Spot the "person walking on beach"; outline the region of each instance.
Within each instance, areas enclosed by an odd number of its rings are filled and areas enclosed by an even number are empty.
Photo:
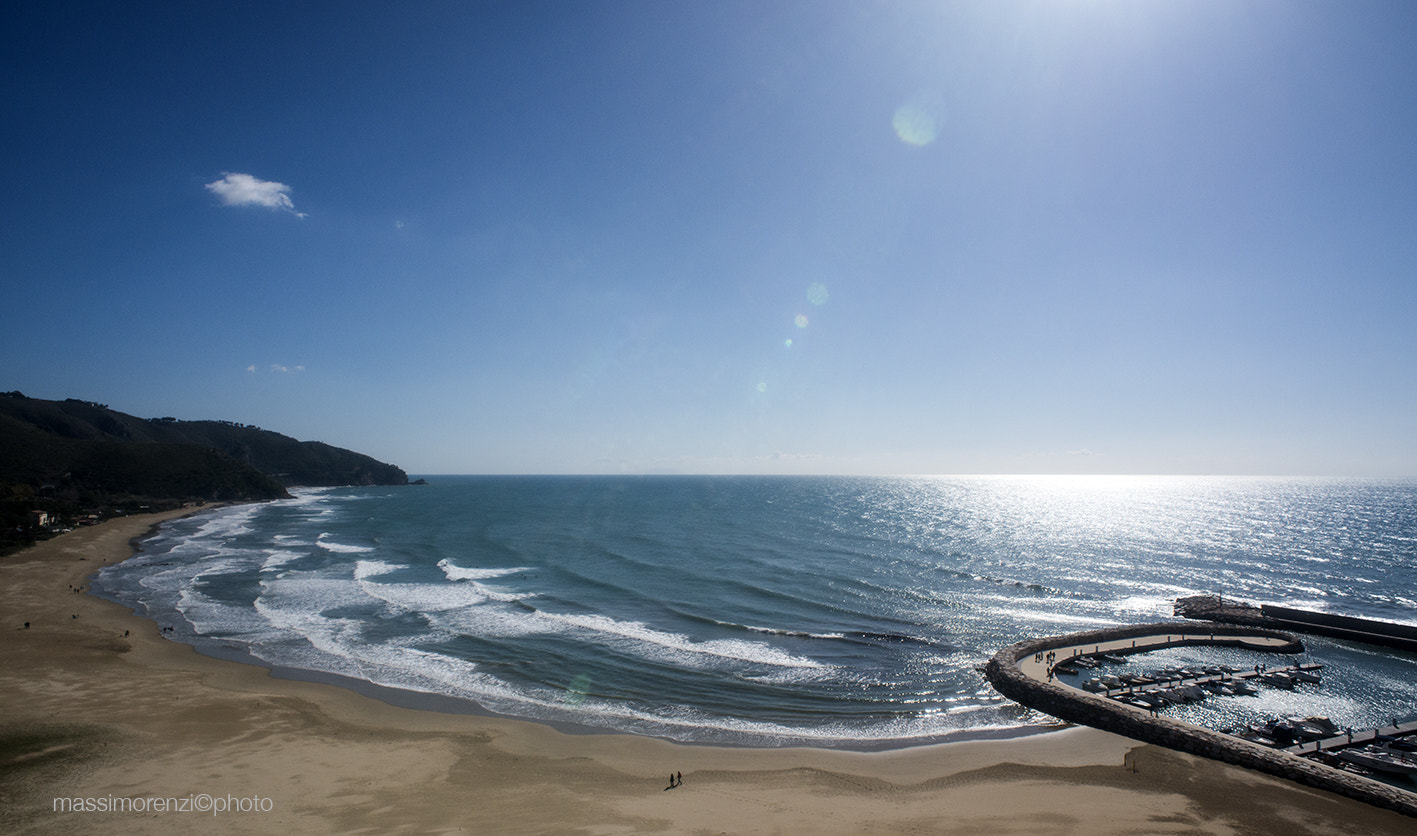
[[[683,781],[682,776],[682,772],[676,772],[676,779],[677,781],[676,786],[682,786]]]

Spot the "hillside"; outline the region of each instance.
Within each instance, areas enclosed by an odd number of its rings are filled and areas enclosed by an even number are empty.
[[[13,539],[17,528],[30,527],[29,512],[40,509],[65,519],[88,511],[172,506],[185,502],[257,500],[287,497],[289,486],[407,485],[407,476],[401,469],[355,452],[319,442],[303,442],[268,430],[222,421],[181,421],[174,418],[143,419],[110,409],[105,405],[76,400],[54,401],[31,398],[14,391],[0,394],[0,502],[7,539]]]

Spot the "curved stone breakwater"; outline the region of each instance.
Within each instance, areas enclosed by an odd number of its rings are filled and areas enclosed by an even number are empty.
[[[1417,794],[1198,726],[1161,716],[1049,680],[1045,663],[1035,662],[1035,657],[1056,651],[1059,662],[1071,656],[1102,652],[1134,653],[1157,648],[1187,645],[1228,645],[1281,653],[1301,653],[1303,645],[1292,636],[1277,631],[1219,625],[1198,629],[1195,623],[1158,623],[1126,626],[1023,641],[999,650],[986,665],[985,674],[997,692],[1015,701],[1066,721],[1087,725],[1165,747],[1254,769],[1412,816],[1417,818]]]

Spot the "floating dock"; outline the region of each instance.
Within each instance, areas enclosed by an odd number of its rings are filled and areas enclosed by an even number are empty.
[[[1115,698],[1143,692],[1160,687],[1180,687],[1190,685],[1203,685],[1209,682],[1222,682],[1245,681],[1260,678],[1267,674],[1291,674],[1297,671],[1308,672],[1317,672],[1325,667],[1318,663],[1305,663],[1297,665],[1282,667],[1266,668],[1262,671],[1244,670],[1232,673],[1198,675],[1177,677],[1146,684],[1138,684],[1092,692],[1104,697]]]
[[[1215,595],[1202,595],[1176,599],[1174,613],[1179,617],[1275,630],[1298,632],[1392,648],[1417,653],[1417,625],[1405,624],[1269,605],[1258,606]]]
[[[1382,737],[1401,738],[1417,734],[1417,721],[1406,721],[1374,729],[1356,730],[1351,733],[1337,734],[1327,738],[1304,742],[1288,747],[1282,747],[1282,751],[1293,754],[1315,754],[1321,752],[1337,751],[1353,746],[1361,746],[1375,741]]]

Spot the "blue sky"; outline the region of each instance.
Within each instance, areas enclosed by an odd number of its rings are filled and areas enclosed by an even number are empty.
[[[353,448],[419,473],[1183,473],[1417,476],[1417,3],[1184,1],[812,2],[6,3],[0,14],[0,152],[8,165],[0,205],[0,276],[5,292],[0,386],[37,397],[94,399],[142,417],[223,418]]]

